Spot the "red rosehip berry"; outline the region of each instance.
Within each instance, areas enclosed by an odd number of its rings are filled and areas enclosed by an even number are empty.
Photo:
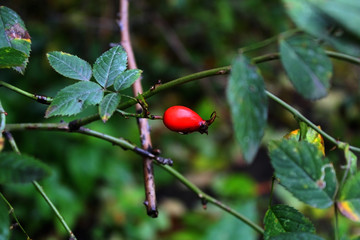
[[[172,106],[166,110],[163,116],[163,122],[165,126],[169,129],[180,133],[185,134],[197,131],[202,134],[204,133],[208,134],[208,128],[214,121],[216,117],[216,112],[214,111],[211,115],[209,120],[204,120],[195,112],[189,108],[182,106]]]

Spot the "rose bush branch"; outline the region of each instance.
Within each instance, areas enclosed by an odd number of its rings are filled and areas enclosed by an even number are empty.
[[[48,105],[52,102],[53,99],[50,97],[45,96],[41,95],[33,94],[16,87],[10,84],[3,81],[0,81],[0,86],[6,87],[6,88],[11,90],[22,95],[34,100],[41,103]]]
[[[144,186],[145,184],[145,196],[146,200],[144,202],[147,210],[147,214],[152,217],[157,217],[158,213],[157,208],[155,186],[155,182],[152,161],[152,159],[145,156],[143,160]],[[129,24],[129,10],[128,12],[129,4],[129,0],[120,0],[120,17],[119,24],[120,22],[121,44],[126,52],[128,57],[128,69],[137,69],[135,58],[133,51],[130,37]],[[152,151],[152,144],[149,124],[146,118],[138,118],[137,121],[140,133],[140,137],[142,148],[146,151]],[[140,77],[136,80],[132,86],[134,96],[142,95],[143,90]],[[137,113],[143,113],[143,108],[139,103],[135,105]]]
[[[205,193],[199,188],[197,186],[187,179],[185,177],[172,167],[166,166],[161,165],[161,167],[175,177],[198,196],[202,201],[204,203],[210,202],[211,203],[229,213],[245,223],[250,227],[260,234],[264,235],[264,230],[258,225],[246,217],[225,204],[209,195]]]
[[[39,192],[55,214],[56,216],[70,236],[69,240],[76,240],[76,238],[72,231],[69,227],[65,220],[58,210],[44,191],[40,184],[36,181],[33,181],[33,184],[37,190]],[[9,131],[4,131],[5,135],[9,142],[14,152],[21,154],[20,150],[19,150],[15,141],[12,135]]]
[[[27,239],[27,240],[31,240],[31,239],[28,234],[22,226],[17,217],[15,213],[15,211],[13,207],[10,203],[1,192],[0,195],[0,196],[3,200],[8,206],[9,207],[9,211],[15,220],[17,224],[23,233],[26,235]]]
[[[74,131],[69,128],[68,123],[22,123],[18,124],[7,124],[5,130],[6,131],[12,131],[35,130],[58,131],[64,132],[68,132],[79,133],[86,135],[92,136],[97,138],[105,140],[115,145],[119,146],[125,150],[130,150],[140,155],[157,161],[162,164],[167,164],[172,165],[172,160],[168,158],[164,158],[157,155],[151,152],[142,149],[122,138],[118,138],[105,134],[86,128],[82,127],[78,130]]]
[[[262,234],[264,230],[261,227],[233,209],[220,201],[205,193],[199,188],[187,179],[180,173],[173,168],[168,165],[164,165],[159,162],[161,161],[155,161],[155,163],[171,174],[181,182],[192,191],[196,193],[200,199],[204,202],[209,202],[229,213],[245,223],[259,233]],[[138,154],[145,155],[149,158],[153,158],[156,160],[157,156],[142,149],[135,146],[127,141],[120,138],[117,138],[98,132],[85,128],[81,128],[75,132],[95,137],[109,142],[113,144],[121,147],[125,149],[132,150]],[[61,123],[57,124],[49,123],[44,124],[28,123],[23,123],[21,124],[6,124],[6,130],[9,131],[40,130],[54,131],[67,132],[71,132],[69,128],[67,123]]]

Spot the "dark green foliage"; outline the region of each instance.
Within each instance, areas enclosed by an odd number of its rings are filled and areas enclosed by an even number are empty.
[[[50,170],[46,165],[30,156],[24,155],[20,155],[14,152],[4,152],[0,154],[0,184],[19,183],[26,183],[41,179],[48,176],[50,172]]]
[[[9,8],[0,5],[0,49],[10,47],[15,49],[25,54],[26,58],[23,56],[19,59],[19,54],[15,53],[7,56],[8,65],[14,64],[16,62],[17,64],[13,68],[23,74],[27,64],[31,49],[31,43],[30,36],[27,30],[23,21],[17,13]],[[19,64],[20,59],[24,58],[21,64]],[[4,53],[6,49],[0,51],[0,53]],[[6,62],[2,64],[7,65]]]
[[[234,128],[234,133],[243,153],[245,160],[250,163],[254,158],[259,148],[266,124],[268,107],[267,106],[267,98],[264,87],[264,81],[257,67],[251,63],[244,55],[240,55],[232,64],[232,69],[227,88],[227,97],[230,107],[232,115],[232,120]]]
[[[4,48],[0,48],[0,68],[7,68],[21,66],[28,56],[25,53],[15,49],[11,47],[2,47]]]
[[[297,91],[305,97],[312,100],[321,98],[327,95],[330,84],[330,80],[332,76],[332,63],[321,47],[311,38],[305,35],[304,35],[283,39],[280,40],[280,51],[281,61],[292,83],[295,87]]]
[[[0,238],[1,240],[5,240],[9,239],[10,235],[10,226],[9,211],[4,202],[3,199],[0,199]]]
[[[272,166],[274,167],[276,176],[280,181],[280,183],[298,199],[314,207],[321,208],[325,208],[330,207],[333,203],[337,185],[336,175],[333,166],[326,158],[324,160],[320,150],[310,143],[303,141],[283,140],[281,141],[275,141],[271,142],[269,149]]]
[[[274,236],[281,234],[279,233],[292,232],[307,232],[314,233],[315,229],[312,223],[304,216],[297,210],[289,206],[285,205],[274,205],[268,210],[265,216],[264,220],[265,230],[264,239],[267,240]]]

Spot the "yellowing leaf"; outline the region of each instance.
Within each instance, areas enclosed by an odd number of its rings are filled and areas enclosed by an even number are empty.
[[[356,210],[351,202],[347,201],[340,201],[336,203],[340,211],[343,215],[349,219],[354,220],[352,221],[360,222],[360,216],[358,212]]]
[[[304,139],[308,142],[316,146],[322,153],[325,157],[325,152],[324,141],[321,135],[322,134],[320,134],[311,128],[309,126],[307,129],[306,135]],[[300,129],[295,129],[297,130],[294,130],[284,136],[285,139],[293,139],[299,141],[300,139]],[[322,127],[318,126],[319,129],[322,129],[320,128]]]

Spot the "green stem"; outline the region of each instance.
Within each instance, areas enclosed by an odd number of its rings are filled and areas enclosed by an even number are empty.
[[[264,230],[258,225],[243,215],[237,212],[233,209],[216,199],[209,195],[205,193],[199,188],[187,179],[181,174],[173,168],[169,166],[165,166],[161,165],[161,167],[175,177],[198,196],[203,202],[209,202],[229,213],[245,223],[256,231],[260,234],[264,235]]]
[[[272,177],[271,187],[269,201],[269,209],[271,208],[272,204],[273,196],[274,186],[276,179],[274,175]]]
[[[58,219],[69,234],[71,240],[76,240],[76,238],[75,236],[60,213],[52,202],[37,181],[32,181],[33,184],[37,190],[48,204],[57,217]],[[21,154],[21,153],[18,148],[16,143],[10,132],[6,132],[7,137],[10,144],[13,149],[16,153]]]
[[[277,35],[264,40],[259,42],[257,42],[248,46],[243,47],[239,49],[240,54],[241,53],[245,53],[254,50],[262,48],[267,46],[277,41],[280,36],[283,37],[288,37],[294,34],[301,32],[301,30],[299,29],[290,29],[290,30],[283,32]]]
[[[49,104],[54,100],[50,97],[48,97],[40,95],[30,93],[14,86],[10,84],[3,81],[0,81],[0,86],[3,86],[9,89],[22,95],[37,101],[38,102],[45,104]]]
[[[304,122],[309,126],[320,134],[329,141],[341,149],[344,149],[347,143],[339,141],[328,134],[319,128],[317,126],[304,116],[297,110],[276,96],[271,93],[267,91],[266,92],[267,96],[279,104],[291,113],[298,119]],[[349,149],[354,150],[352,151],[360,152],[360,148],[352,146],[349,146]]]
[[[144,156],[154,160],[161,164],[165,164],[172,165],[172,160],[170,159],[161,157],[151,152],[142,149],[131,143],[125,139],[121,138],[117,138],[109,135],[92,130],[87,128],[81,127],[77,130],[70,129],[69,124],[65,123],[22,123],[18,124],[7,124],[5,130],[8,131],[34,130],[60,131],[65,132],[70,132],[79,133],[90,136],[105,140],[115,145],[119,146],[125,150],[130,150],[142,156]]]
[[[158,115],[151,115],[153,114],[146,115],[145,112],[143,112],[139,114],[134,113],[130,113],[123,111],[119,109],[116,110],[116,111],[126,118],[129,117],[142,118],[146,118],[154,120],[156,119],[160,120],[164,118],[163,117]]]
[[[109,142],[122,148],[131,150],[137,153],[156,160],[155,163],[162,167],[178,179],[193,191],[198,194],[200,198],[212,203],[217,206],[223,209],[246,223],[258,232],[263,234],[263,229],[245,217],[221,202],[203,192],[196,186],[188,180],[182,175],[174,169],[167,165],[162,165],[163,159],[159,162],[160,157],[141,149],[125,140],[120,138],[116,138],[105,134],[88,129],[84,128],[80,128],[77,132],[83,134],[95,137]],[[35,124],[27,123],[29,124],[22,123],[24,124],[8,124],[5,129],[8,131],[25,130],[29,129],[34,130],[45,130],[64,131],[71,132],[66,123],[54,124]],[[164,160],[171,161],[170,159],[166,159]]]
[[[15,211],[13,207],[10,203],[1,192],[0,195],[0,196],[3,200],[8,206],[10,210],[10,212],[17,223],[17,224],[25,235],[26,235],[28,240],[31,239],[25,230],[20,223],[15,213]]]
[[[335,238],[333,239],[337,240],[341,239],[340,238],[339,230],[338,209],[336,202],[334,205],[335,224],[334,232]]]
[[[161,84],[157,84],[146,91],[142,95],[143,98],[146,99],[158,93],[189,82],[213,76],[229,74],[231,70],[231,66],[226,66],[217,68],[203,71],[195,73],[182,77],[172,80],[166,83]],[[344,54],[331,51],[325,51],[328,56],[337,59],[349,62],[355,64],[360,65],[360,59],[349,55]],[[258,57],[253,58],[252,61],[255,64],[259,64],[261,63],[279,59],[280,55],[278,52],[266,54]],[[95,115],[74,121],[74,125],[78,128],[92,122],[100,119],[100,115],[96,114]],[[118,109],[123,110],[138,103],[139,100],[137,98],[133,98],[119,104]]]

